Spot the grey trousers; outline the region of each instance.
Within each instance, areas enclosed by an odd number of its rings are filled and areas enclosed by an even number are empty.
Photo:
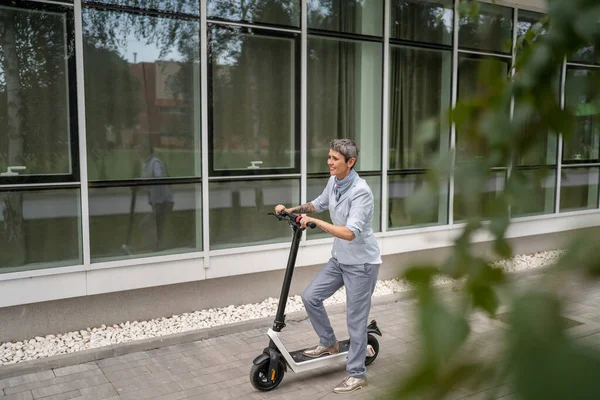
[[[313,327],[319,337],[321,346],[332,346],[337,340],[332,328],[323,302],[344,285],[346,289],[347,326],[350,338],[350,345],[348,355],[347,370],[350,376],[359,377],[366,377],[366,371],[365,363],[367,340],[367,327],[372,295],[376,285],[380,264],[371,264],[349,265],[341,264],[332,257],[316,276],[302,294],[302,299]]]

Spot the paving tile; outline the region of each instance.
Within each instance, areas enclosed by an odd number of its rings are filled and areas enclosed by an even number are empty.
[[[26,392],[22,392],[8,395],[0,397],[1,400],[33,400],[33,396],[31,392],[32,391],[24,391]]]
[[[25,391],[32,390],[49,386],[60,384],[91,377],[104,376],[101,370],[92,370],[88,371],[72,374],[54,378],[36,381],[31,382],[10,387],[4,389],[5,394],[12,394]]]
[[[101,385],[99,384],[108,383],[108,381],[105,376],[101,375],[91,377],[73,381],[64,383],[57,384],[40,388],[34,389],[32,391],[34,398],[46,397],[58,394],[72,391],[87,387]]]
[[[72,399],[81,398],[81,394],[79,390],[73,390],[75,391],[71,391],[45,397],[41,398],[41,400],[68,400]],[[34,396],[35,400],[39,398]]]
[[[53,370],[55,376],[57,377],[64,376],[91,370],[96,370],[100,368],[95,362],[87,363],[59,368]]]
[[[5,379],[0,379],[0,389],[4,390],[3,389],[21,385],[28,383],[36,382],[54,378],[55,376],[52,371],[41,371],[43,372],[38,372],[24,375]]]

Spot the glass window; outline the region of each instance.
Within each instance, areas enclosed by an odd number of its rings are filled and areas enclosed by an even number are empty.
[[[92,261],[96,262],[135,257],[161,255],[202,250],[202,197],[200,184],[174,184],[155,183],[145,186],[102,188],[91,188],[89,193],[90,231],[91,253]]]
[[[140,157],[145,158],[152,154],[161,160],[165,168],[165,177],[188,177],[201,175],[200,150],[200,129],[199,26],[198,22],[96,9],[83,9],[84,55],[88,174],[90,180],[123,180],[144,177],[139,169]]]
[[[599,77],[597,70],[593,70],[574,68],[568,68],[567,71],[565,88],[566,106],[575,114],[575,125],[570,137],[564,137],[563,163],[597,162],[599,158],[599,147],[600,135],[598,123],[598,111],[594,101],[596,93],[589,89],[595,88],[595,83]]]
[[[479,57],[471,55],[459,55],[458,78],[458,97],[459,101],[463,101],[475,98],[479,96],[484,96],[486,91],[493,87],[495,81],[507,80],[510,63],[510,59],[487,57]],[[472,139],[468,142],[461,138],[460,127],[457,127],[456,140],[456,145],[457,161],[468,161],[474,157],[479,158],[487,156],[488,148],[488,143],[480,142],[475,143]],[[506,113],[506,118],[509,119],[509,111],[507,108]]]
[[[517,35],[517,39],[519,39],[524,36],[525,36],[528,31],[533,28],[536,23],[541,23],[543,18],[544,18],[544,14],[526,10],[518,10]]]
[[[371,189],[374,199],[374,211],[372,223],[373,232],[377,232],[381,231],[381,176],[361,176],[367,183]],[[307,201],[310,202],[316,199],[323,191],[328,183],[329,177],[324,177],[322,178],[309,178],[307,181]],[[317,228],[313,230],[307,230],[307,237],[310,239],[318,239],[331,237],[331,235]],[[312,215],[327,222],[332,223],[329,212],[328,210],[321,213]]]
[[[298,179],[279,179],[277,180],[255,180],[216,182],[211,182],[209,190],[210,196],[210,208],[209,212],[210,224],[210,241],[212,250],[228,248],[291,241],[291,231],[288,224],[277,220],[268,214],[273,212],[275,205],[283,204],[289,207],[298,205],[300,198],[300,183]]]
[[[451,72],[452,68],[451,55],[450,51],[430,50],[395,46],[391,46],[390,52],[389,131],[389,170],[424,168],[427,161],[427,156],[437,152],[440,146],[449,147],[450,126],[442,116],[450,108],[451,94]],[[442,122],[437,129],[436,141],[429,143],[423,143],[418,137],[420,124],[429,118],[439,117]]]
[[[392,0],[391,3],[390,25],[391,29],[390,37],[394,39],[408,40],[413,41],[448,45],[452,45],[453,35],[453,0]]]
[[[382,45],[379,43],[342,40],[310,36],[308,43],[308,86],[307,90],[308,120],[307,136],[308,144],[308,173],[321,172],[328,172],[327,159],[330,139],[338,138],[348,138],[353,140],[359,145],[360,153],[356,167],[357,171],[381,170],[381,123],[382,73]]]
[[[0,191],[0,273],[81,264],[81,235],[80,194],[78,189],[55,189],[51,190]]]
[[[308,10],[308,28],[348,33],[378,36],[383,36],[383,0],[308,0],[307,4]]]
[[[415,174],[408,174],[392,175],[388,177],[388,227],[392,229],[421,225],[431,225],[446,224],[448,220],[448,192],[447,185],[443,185],[438,192],[438,196],[430,199],[427,208],[429,212],[417,215],[411,212],[408,206],[408,200],[424,183],[424,175],[419,173]]]
[[[299,168],[299,137],[297,133],[299,129],[298,88],[299,81],[297,67],[298,35],[281,33],[282,36],[270,36],[264,31],[252,30],[251,34],[244,29],[212,26],[210,30],[209,54],[211,71],[211,90],[209,94],[212,107],[211,157],[213,173],[230,175],[236,171],[240,174],[263,172],[293,172]]]
[[[74,67],[74,52],[72,11],[64,12],[61,6],[40,5],[38,10],[31,10],[0,7],[1,22],[0,26],[2,38],[0,42],[0,180],[16,179],[16,175],[66,175],[77,174],[77,132],[72,133],[70,116],[76,119],[75,102],[71,108],[69,97],[75,93],[74,79],[69,76],[69,69]],[[70,85],[73,92],[69,93]],[[58,178],[64,181],[66,177]]]
[[[600,64],[600,55],[597,50],[595,46],[591,45],[587,45],[580,48],[568,57],[569,62],[581,63],[594,64]]]
[[[516,168],[511,171],[511,178],[518,182],[519,188],[519,195],[513,198],[514,202],[511,205],[511,213],[512,217],[520,217],[533,215],[554,213],[555,201],[556,173],[555,169],[549,170],[538,168],[528,169]]]
[[[598,207],[598,188],[600,168],[596,167],[590,168],[563,168],[561,179],[560,211],[571,211],[585,209],[594,209]]]
[[[218,19],[251,23],[259,23],[279,25],[283,25],[299,27],[300,23],[300,0],[267,0],[263,1],[237,0],[208,0],[207,7],[207,14],[209,19]]]
[[[200,9],[200,0],[179,0],[175,1],[169,0],[108,0],[81,0],[84,4],[87,2],[104,4],[112,6],[117,6],[127,8],[135,8],[172,13],[183,13],[199,15]],[[110,17],[106,16],[107,20]]]
[[[459,173],[455,175],[454,186],[454,221],[459,221],[467,219],[470,215],[478,215],[487,218],[492,218],[502,211],[498,202],[499,194],[504,191],[506,178],[506,169],[492,171],[487,178],[482,191],[475,199],[471,198],[466,199],[461,193],[466,192],[465,188],[471,184],[469,177]]]
[[[479,13],[475,16],[465,15],[461,15],[459,19],[459,47],[463,48],[505,53],[510,53],[512,46],[512,19],[513,9],[511,8],[498,5],[485,3],[478,3]]]

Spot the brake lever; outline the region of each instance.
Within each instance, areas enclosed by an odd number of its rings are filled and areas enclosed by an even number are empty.
[[[272,215],[276,217],[278,220],[282,220],[283,218],[283,216],[279,213],[280,214],[272,213],[267,213],[268,215]]]

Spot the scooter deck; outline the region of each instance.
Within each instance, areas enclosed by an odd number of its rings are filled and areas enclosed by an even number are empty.
[[[289,352],[294,361],[298,363],[306,361],[320,359],[325,358],[331,356],[330,354],[325,354],[319,357],[314,358],[305,356],[303,353],[306,349]],[[342,353],[348,352],[350,341],[351,340],[347,339],[339,342],[339,352]]]

